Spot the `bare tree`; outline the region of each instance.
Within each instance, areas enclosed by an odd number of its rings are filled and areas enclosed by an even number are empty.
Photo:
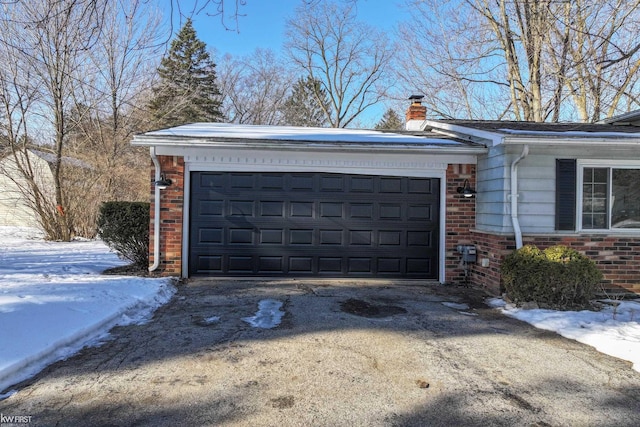
[[[130,77],[122,72],[123,67],[130,71],[132,52],[143,52],[142,38],[129,39],[130,44],[125,48],[120,44],[126,37],[126,29],[116,24],[115,19],[126,19],[126,11],[115,9],[120,3],[96,0],[36,0],[0,5],[3,13],[0,19],[0,30],[3,36],[0,42],[0,60],[3,66],[0,82],[0,98],[4,119],[1,124],[20,176],[21,190],[37,214],[47,236],[52,239],[67,240],[80,231],[73,220],[82,215],[86,205],[88,188],[102,183],[97,172],[90,164],[67,156],[78,154],[78,150],[72,151],[72,140],[82,133],[82,125],[90,122],[92,117],[101,117],[105,124],[110,122],[110,132],[102,130],[103,142],[110,138],[112,152],[117,152],[123,144],[114,142],[129,135],[122,135],[121,114],[132,97],[133,86],[124,87]],[[52,194],[38,181],[39,172],[34,167],[32,154],[34,147],[45,154],[36,157],[47,159],[52,175]],[[91,138],[94,147],[100,145],[97,131]],[[114,48],[129,50],[129,54],[105,48],[109,45]],[[104,29],[115,24],[112,35]],[[129,23],[137,26],[133,15]],[[93,162],[98,157],[94,151]]]
[[[324,111],[326,117],[332,127],[346,127],[367,108],[379,102],[385,96],[388,84],[385,79],[392,56],[392,49],[385,34],[357,21],[355,3],[315,2],[310,4],[304,3],[297,9],[295,17],[287,22],[286,48],[293,62],[299,69],[301,75],[307,75],[321,83],[320,87],[329,98],[331,108]],[[322,94],[318,93],[317,98],[321,99]]]
[[[558,65],[557,72],[562,74],[564,84],[581,120],[587,122],[593,122],[605,117],[640,106],[639,88],[640,54],[640,36],[637,31],[640,26],[640,0],[613,0],[596,2],[580,0],[565,3],[558,14],[551,44],[552,58],[558,58],[556,64],[570,64],[570,67]]]
[[[459,116],[471,118],[497,118],[506,117],[517,120],[554,121],[578,118],[584,121],[593,121],[638,106],[637,94],[640,36],[637,31],[640,21],[640,2],[636,0],[605,0],[597,2],[582,0],[563,1],[551,0],[466,0],[453,2],[444,0],[410,1],[411,9],[421,17],[401,30],[405,60],[412,54],[421,55],[422,69],[403,70],[398,76],[405,79],[405,87],[415,91],[417,85],[424,88],[430,109],[446,117],[451,109],[440,101],[457,97],[459,104],[452,111]],[[429,100],[435,82],[441,89],[435,91],[436,97]]]
[[[148,196],[148,157],[130,144],[131,137],[136,131],[146,130],[146,112],[141,108],[146,104],[140,99],[142,94],[149,91],[160,56],[160,48],[164,35],[160,30],[160,15],[141,0],[132,0],[118,8],[111,4],[104,14],[104,27],[100,37],[87,55],[85,77],[76,90],[75,107],[69,117],[73,129],[69,136],[66,153],[92,166],[79,172],[86,177],[91,176],[91,186],[85,185],[86,191],[92,193],[91,198],[76,202],[82,204],[82,223],[95,231],[95,219],[101,202],[109,200],[146,200]],[[76,216],[76,230],[79,222]]]
[[[461,10],[458,2],[434,0],[427,0],[416,4],[411,2],[412,21],[398,28],[399,48],[396,57],[395,73],[396,81],[400,83],[396,89],[395,98],[406,100],[407,94],[418,93],[426,95],[423,101],[429,115],[433,117],[478,119],[487,117],[498,118],[503,116],[504,105],[509,103],[508,94],[504,94],[509,85],[503,79],[502,70],[496,66],[496,54],[492,52],[493,46],[490,31],[477,19],[471,19],[468,10]]]
[[[240,58],[235,58],[230,55],[226,55],[218,66],[218,76],[223,97],[223,113],[229,122],[243,124],[276,125],[282,124],[282,107],[287,98],[291,84],[290,73],[279,58],[270,50],[257,49],[253,54]]]

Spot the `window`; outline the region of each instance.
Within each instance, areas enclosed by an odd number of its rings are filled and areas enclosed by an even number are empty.
[[[640,169],[607,167],[583,167],[582,184],[581,217],[582,229],[640,229]]]

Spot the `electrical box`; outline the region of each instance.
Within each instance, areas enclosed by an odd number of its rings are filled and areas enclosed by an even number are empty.
[[[458,245],[457,248],[458,252],[462,255],[462,261],[468,263],[474,263],[477,261],[476,248],[474,245]]]

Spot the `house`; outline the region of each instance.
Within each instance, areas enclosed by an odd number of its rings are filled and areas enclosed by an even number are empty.
[[[9,149],[4,153],[0,153],[0,226],[19,226],[43,228],[41,216],[36,213],[39,205],[43,211],[52,210],[56,212],[62,212],[63,207],[57,207],[55,200],[55,183],[53,169],[57,161],[55,154],[33,148],[19,149],[14,153]],[[72,157],[62,156],[63,171],[84,171],[92,169],[91,165]],[[84,175],[72,178],[74,174],[65,174],[64,178],[68,187],[75,185],[81,186],[87,179]],[[31,178],[37,189],[35,192],[32,185]]]
[[[39,219],[32,207],[32,196],[30,196],[28,181],[18,165],[29,167],[38,187],[44,191],[48,189],[53,193],[54,184],[52,171],[50,166],[51,162],[50,155],[38,150],[27,150],[26,154],[22,152],[15,153],[17,157],[10,153],[6,153],[0,160],[0,226],[11,226],[40,227]]]
[[[153,165],[152,241],[150,270],[168,275],[193,276],[359,277],[424,279],[448,283],[470,282],[496,292],[500,290],[500,263],[508,253],[527,242],[542,246],[564,243],[585,253],[600,265],[607,283],[637,289],[640,282],[640,224],[638,194],[640,179],[640,115],[629,114],[597,125],[445,120],[428,120],[419,97],[414,97],[407,113],[407,131],[399,132],[236,125],[209,123],[192,124],[135,135],[132,144],[149,147]]]

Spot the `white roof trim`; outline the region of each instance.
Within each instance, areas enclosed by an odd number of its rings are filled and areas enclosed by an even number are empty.
[[[441,132],[444,131],[443,133],[457,138],[464,139],[475,142],[479,139],[491,141],[491,145],[498,145],[504,142],[504,135],[493,132],[475,129],[473,128],[430,120],[426,120],[423,130],[430,129]]]

